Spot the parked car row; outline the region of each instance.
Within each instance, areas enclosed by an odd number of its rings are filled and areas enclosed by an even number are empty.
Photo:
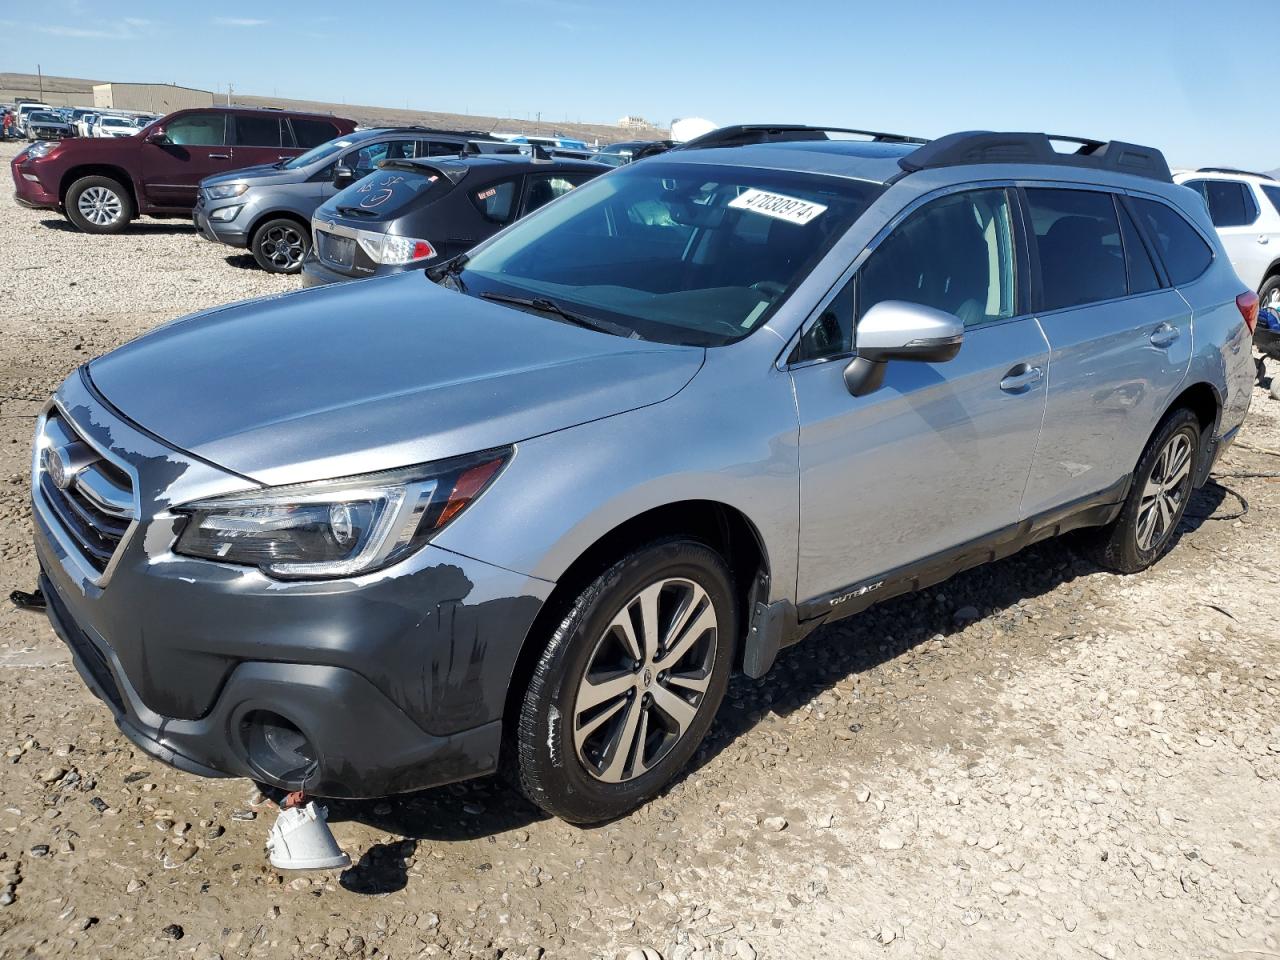
[[[1146,569],[1171,547],[1188,502],[1236,436],[1250,404],[1259,296],[1241,281],[1199,195],[1175,183],[1159,149],[1081,139],[1063,153],[1046,134],[957,133],[934,140],[797,126],[733,127],[612,171],[544,153],[431,155],[432,134],[394,131],[340,138],[282,177],[317,185],[317,258],[328,272],[432,248],[428,269],[231,305],[164,326],[77,370],[39,417],[31,473],[36,552],[49,616],[84,678],[138,747],[192,774],[240,776],[323,797],[375,797],[507,771],[534,804],[573,823],[610,821],[660,793],[699,749],[736,669],[761,678],[781,651],[824,624],[1069,530],[1106,566],[1126,574]],[[271,168],[208,182],[205,221],[271,182]],[[361,146],[386,148],[379,166],[341,190],[333,178]],[[461,237],[417,224],[438,203]],[[515,221],[472,246],[484,222]],[[246,115],[229,113],[221,131],[236,136]]]
[[[13,105],[0,105],[0,109],[12,116],[11,135],[32,141],[64,139],[69,137],[128,136],[159,118],[153,114],[98,111],[94,108],[74,107],[55,107],[33,100],[27,99]],[[105,126],[99,127],[96,122],[100,119],[107,120]]]

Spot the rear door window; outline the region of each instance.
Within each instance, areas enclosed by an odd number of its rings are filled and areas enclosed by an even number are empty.
[[[175,119],[165,125],[165,132],[172,144],[187,146],[223,146],[225,141],[225,131],[227,115],[220,113],[186,115]],[[106,126],[106,117],[98,121]]]
[[[1008,193],[1003,188],[962,192],[933,200],[911,214],[871,253],[860,272],[859,316],[877,303],[888,300],[900,300],[925,305],[954,314],[968,326],[1013,317],[1017,312],[1014,244]]]
[[[233,144],[237,146],[256,147],[274,147],[278,148],[282,145],[281,132],[281,118],[268,115],[241,114],[233,117],[234,135]]]
[[[1200,277],[1209,267],[1214,257],[1213,251],[1186,219],[1165,203],[1134,197],[1132,203],[1140,223],[1156,247],[1171,281],[1175,285],[1186,284]]]
[[[473,202],[486,219],[498,223],[506,223],[512,219],[515,207],[519,177],[495,183],[491,183],[482,187],[473,189],[471,196]]]
[[[303,148],[310,148],[321,144],[335,137],[338,131],[335,125],[328,121],[308,118],[294,117],[289,120],[292,127],[293,135],[297,146]]]
[[[526,215],[555,199],[569,192],[584,181],[582,177],[555,173],[530,175],[526,179],[526,189],[522,215]]]
[[[409,139],[399,141],[382,141],[366,145],[348,155],[347,163],[354,171],[357,178],[366,176],[374,171],[380,162],[391,159],[413,158],[414,154],[414,142]]]
[[[1246,184],[1238,181],[1216,180],[1197,180],[1186,182],[1186,186],[1197,191],[1205,200],[1209,210],[1211,219],[1216,227],[1226,227],[1245,226],[1253,223],[1257,219],[1259,211],[1251,191]]]
[[[420,141],[419,156],[443,156],[458,155],[462,148],[462,144],[457,142],[431,140],[433,141]]]
[[[1025,191],[1040,266],[1041,308],[1045,312],[1127,296],[1129,288],[1125,258],[1115,204],[1110,194],[1083,190],[1047,188],[1030,188]]]

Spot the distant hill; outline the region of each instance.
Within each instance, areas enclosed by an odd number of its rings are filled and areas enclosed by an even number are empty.
[[[607,124],[538,121],[462,114],[255,96],[237,92],[233,95],[236,105],[260,107],[265,106],[331,113],[352,118],[364,126],[399,125],[419,125],[471,130],[550,135],[557,134],[593,142],[607,143],[630,139],[665,138],[669,134],[664,130],[631,130]],[[0,72],[0,102],[10,102],[16,97],[39,97],[42,89],[44,101],[54,106],[91,106],[93,102],[92,86],[104,80],[44,76],[42,80],[33,74]],[[555,109],[542,111],[553,116]]]

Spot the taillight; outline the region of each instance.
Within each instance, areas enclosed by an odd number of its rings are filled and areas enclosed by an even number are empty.
[[[1260,307],[1260,299],[1257,293],[1249,290],[1236,296],[1236,303],[1252,336],[1256,328]]]

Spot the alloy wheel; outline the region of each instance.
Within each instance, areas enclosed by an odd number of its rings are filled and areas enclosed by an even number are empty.
[[[98,226],[109,226],[122,216],[123,205],[118,195],[106,187],[92,186],[82,192],[77,200],[78,211],[88,221]]]
[[[286,270],[297,266],[302,260],[305,253],[303,236],[298,228],[282,225],[269,228],[261,243],[261,249],[268,260],[277,267]]]
[[[1263,306],[1270,309],[1280,311],[1280,286],[1276,286],[1271,289]]]
[[[596,642],[577,690],[573,710],[573,741],[579,760],[590,775],[606,783],[622,783],[640,776],[660,762],[686,733],[697,714],[711,680],[718,638],[716,610],[705,589],[686,578],[667,578],[648,585],[623,605]]]
[[[1192,442],[1185,432],[1178,432],[1167,441],[1157,457],[1143,491],[1137,514],[1136,536],[1139,549],[1148,552],[1162,543],[1171,534],[1191,489]]]

